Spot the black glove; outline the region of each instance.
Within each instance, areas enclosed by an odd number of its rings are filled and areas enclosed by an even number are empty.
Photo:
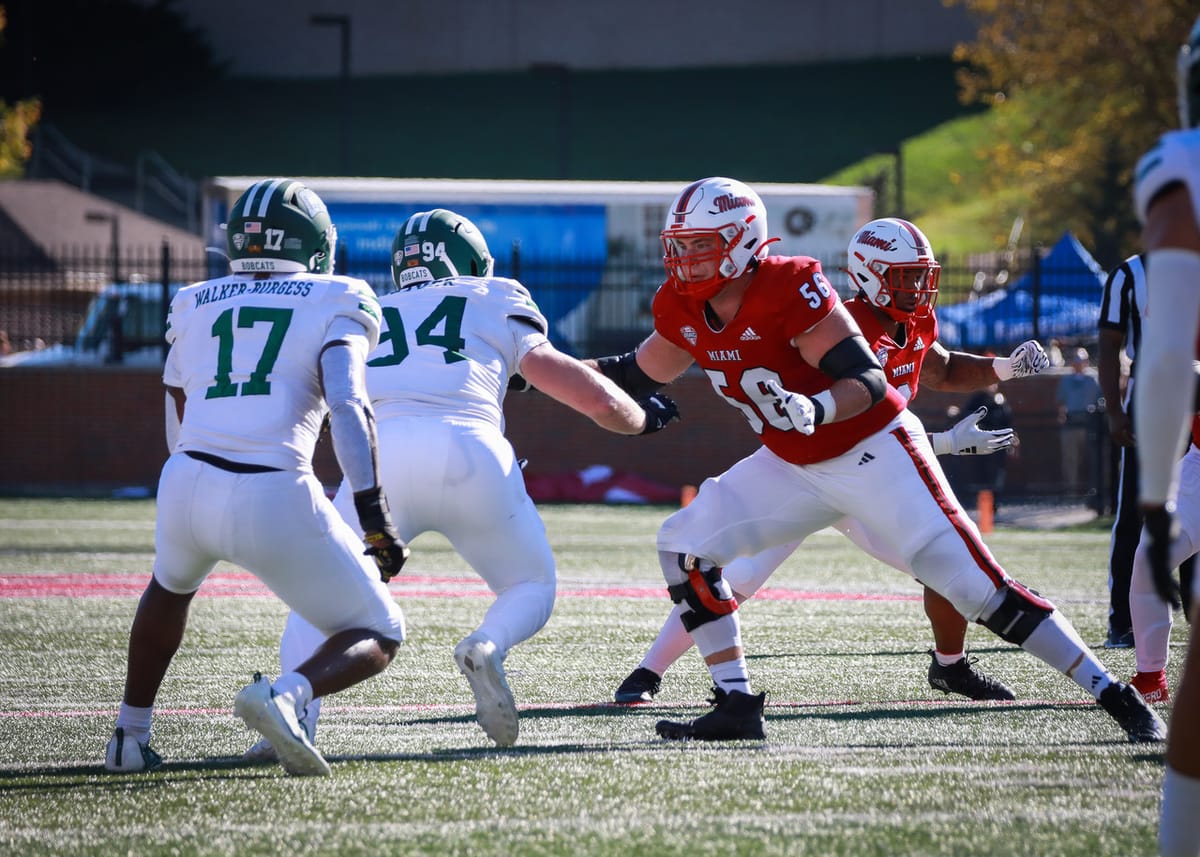
[[[399,573],[410,554],[409,548],[399,537],[391,520],[386,500],[380,487],[376,487],[355,493],[353,497],[360,524],[364,532],[363,538],[368,547],[364,553],[373,558],[379,570],[382,581],[386,583]]]
[[[642,407],[646,414],[646,424],[640,435],[650,434],[661,430],[671,423],[681,419],[677,405],[671,398],[664,394],[658,393],[646,398],[638,400],[638,404]]]
[[[520,373],[515,373],[508,378],[507,391],[526,392],[534,388]]]
[[[1161,598],[1178,611],[1182,606],[1180,585],[1174,577],[1173,570],[1169,564],[1169,554],[1172,541],[1178,533],[1178,525],[1171,506],[1155,506],[1143,508],[1144,525],[1147,537],[1147,555],[1154,585]]]

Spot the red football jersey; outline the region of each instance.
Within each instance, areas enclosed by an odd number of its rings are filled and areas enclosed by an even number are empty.
[[[744,413],[752,429],[772,452],[793,464],[808,464],[836,457],[884,427],[906,407],[903,397],[890,384],[885,398],[865,412],[849,419],[817,427],[813,435],[803,435],[794,428],[776,397],[764,385],[773,379],[785,389],[811,396],[829,388],[835,380],[804,360],[790,340],[822,321],[840,300],[825,277],[817,260],[803,256],[770,256],[762,261],[748,288],[736,317],[719,330],[713,328],[705,312],[705,302],[682,297],[668,283],[657,291],[652,306],[656,332],[688,353],[705,372],[718,395]]]
[[[936,318],[932,313],[922,318],[911,317],[905,320],[900,343],[893,334],[894,326],[890,321],[885,326],[874,312],[871,304],[861,296],[846,301],[845,305],[858,324],[885,372],[889,385],[897,389],[906,401],[911,401],[918,391],[919,378],[924,359],[937,337],[938,329]]]

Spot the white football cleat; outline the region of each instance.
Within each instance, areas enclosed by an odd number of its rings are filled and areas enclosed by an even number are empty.
[[[124,728],[117,727],[106,748],[105,769],[112,772],[135,772],[155,770],[161,766],[162,760],[159,754],[150,748],[148,744],[141,744],[126,733]]]
[[[271,742],[266,738],[262,738],[241,755],[243,761],[259,763],[274,763],[279,761],[278,756]],[[310,716],[310,711],[307,707],[298,717],[298,722],[311,743],[315,743],[315,719]]]
[[[293,703],[288,698],[275,695],[269,680],[256,672],[253,682],[242,689],[235,698],[234,711],[250,728],[260,733],[270,744],[278,760],[289,773],[297,775],[324,776],[331,773],[329,765],[312,743],[301,724]]]
[[[513,746],[518,736],[519,728],[518,714],[512,694],[505,677],[501,655],[492,641],[475,631],[457,645],[454,654],[457,665],[468,681],[476,700],[476,719],[487,735],[500,747]]]

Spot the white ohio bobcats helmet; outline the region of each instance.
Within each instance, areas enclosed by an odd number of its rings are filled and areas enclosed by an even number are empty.
[[[392,245],[392,280],[400,290],[436,280],[457,276],[491,277],[494,267],[494,262],[482,233],[468,218],[446,209],[435,209],[411,215],[397,232]]]
[[[1189,129],[1200,125],[1200,17],[1197,18],[1192,27],[1186,43],[1180,47],[1177,59],[1178,110],[1182,129]]]
[[[884,218],[871,221],[860,228],[847,247],[847,268],[852,284],[864,292],[869,300],[896,320],[903,321],[911,316],[924,317],[931,313],[937,297],[940,265],[935,259],[928,238],[911,222],[897,218]]]
[[[685,296],[705,300],[717,293],[725,283],[739,276],[768,253],[768,245],[777,239],[768,239],[766,208],[757,193],[740,181],[721,177],[712,177],[694,182],[683,189],[671,205],[661,237],[664,250],[664,264],[673,288]]]
[[[333,273],[337,234],[324,203],[316,193],[295,179],[276,178],[256,182],[240,196],[231,209],[226,228],[227,247],[232,271],[241,273],[302,272],[329,274]]]

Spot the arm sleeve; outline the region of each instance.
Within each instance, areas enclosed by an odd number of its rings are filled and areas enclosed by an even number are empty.
[[[325,397],[330,409],[330,429],[337,461],[353,493],[378,486],[377,459],[377,443],[374,418],[365,387],[365,362],[369,344],[368,333],[360,327],[357,333],[347,332],[326,346],[320,358]]]
[[[1178,461],[1183,449],[1193,405],[1193,396],[1179,394],[1195,383],[1192,361],[1196,352],[1197,320],[1200,316],[1200,254],[1180,249],[1152,250],[1147,259],[1148,295],[1138,360],[1134,413],[1140,463],[1140,497],[1145,504],[1161,504],[1174,497],[1178,476]]]

